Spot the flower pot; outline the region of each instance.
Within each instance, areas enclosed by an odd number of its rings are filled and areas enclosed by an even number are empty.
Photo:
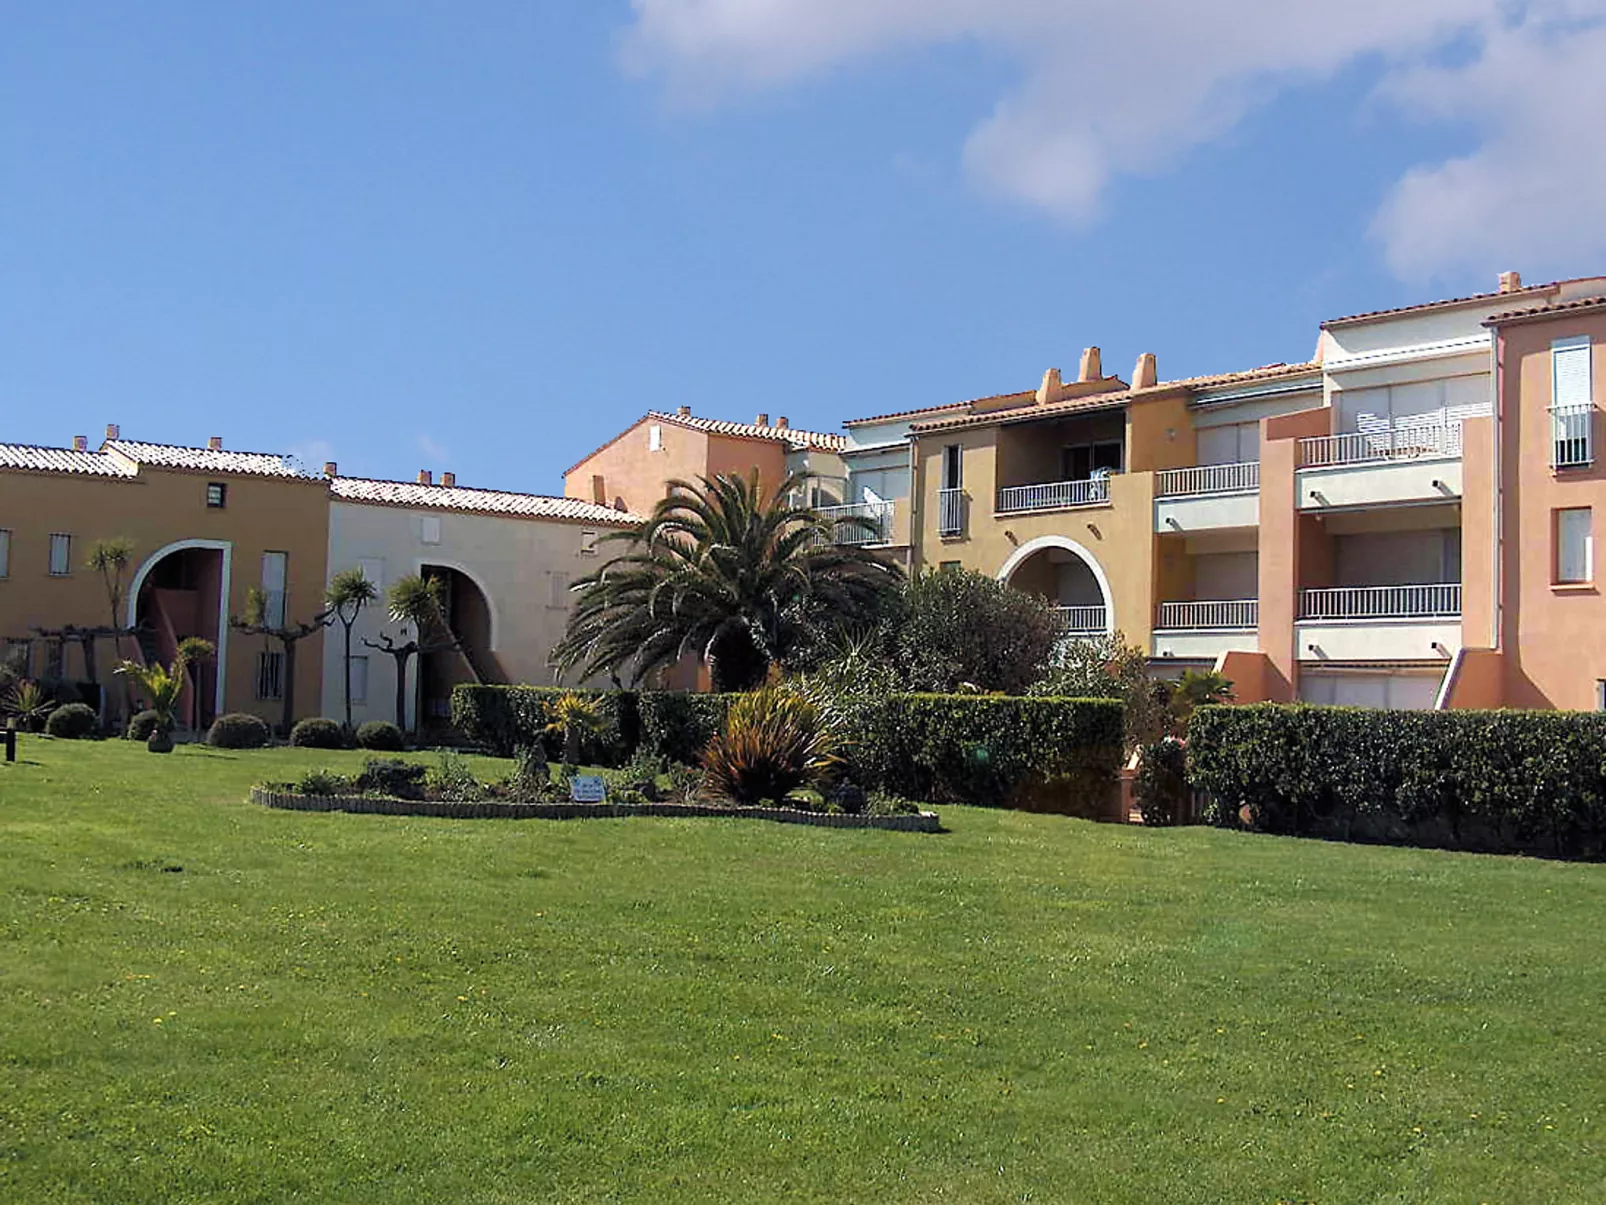
[[[154,753],[170,753],[174,748],[174,743],[170,729],[159,726],[151,732],[146,742],[148,751]]]

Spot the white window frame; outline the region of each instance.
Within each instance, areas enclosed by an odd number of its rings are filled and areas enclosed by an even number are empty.
[[[288,552],[276,550],[267,550],[261,556],[261,587],[266,595],[266,604],[264,608],[264,625],[271,628],[282,628],[286,626],[288,611]],[[274,575],[269,566],[278,565],[277,586],[273,584]]]
[[[600,534],[597,530],[582,530],[580,537],[580,544],[579,553],[583,556],[596,556],[598,551],[597,546]]]
[[[1592,358],[1592,342],[1589,336],[1574,336],[1555,340],[1551,343],[1552,375],[1552,404],[1550,408],[1552,427],[1552,467],[1558,469],[1587,467],[1593,464],[1593,442],[1594,414]],[[1581,364],[1583,371],[1583,387],[1580,396],[1563,396],[1562,364]]]
[[[548,575],[549,585],[549,609],[567,610],[570,604],[569,588],[571,583],[569,575],[561,571],[550,571]]]
[[[425,545],[439,545],[442,540],[441,529],[442,525],[441,516],[427,514],[420,517],[420,542]]]
[[[366,704],[368,700],[370,659],[366,654],[359,655],[355,654],[351,657],[351,702],[355,704]]]
[[[49,538],[48,576],[61,577],[71,576],[71,553],[72,537],[70,533],[52,533]],[[58,548],[61,554],[58,559]]]
[[[1593,524],[1592,508],[1588,507],[1557,508],[1554,520],[1555,557],[1554,564],[1555,583],[1559,585],[1585,585],[1593,582]],[[1569,534],[1569,520],[1576,524],[1578,516],[1582,516],[1582,543],[1573,553],[1569,554],[1569,535],[1578,535],[1576,528]],[[1569,564],[1575,556],[1582,563],[1575,568]]]
[[[653,452],[659,452],[663,450],[662,435],[662,425],[654,423],[648,426],[648,451]]]

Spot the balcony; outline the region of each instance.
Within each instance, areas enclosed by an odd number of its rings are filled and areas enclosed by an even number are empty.
[[[1593,464],[1593,402],[1552,406],[1550,412],[1553,432],[1552,445],[1552,467],[1556,469],[1570,469],[1587,467]]]
[[[1365,431],[1301,439],[1298,443],[1297,499],[1301,511],[1340,509],[1404,502],[1448,501],[1462,495],[1462,422],[1435,419],[1428,421],[1406,422]]]
[[[818,513],[833,524],[833,542],[839,545],[855,546],[884,545],[891,542],[896,507],[893,500],[819,507]]]
[[[938,491],[938,535],[943,538],[962,538],[965,533],[966,498],[962,489],[945,489]]]
[[[1107,608],[1102,605],[1078,605],[1074,606],[1058,606],[1053,609],[1060,622],[1062,632],[1066,637],[1079,638],[1105,635],[1108,630]]]
[[[1258,461],[1163,470],[1156,474],[1155,531],[1161,533],[1184,532],[1258,527],[1260,467]]]
[[[1000,488],[997,493],[996,506],[997,514],[1051,511],[1109,504],[1109,476],[1101,476],[1083,480],[1067,481]]]
[[[1300,591],[1296,635],[1300,659],[1322,661],[1423,661],[1448,660],[1461,645],[1462,586],[1458,583],[1427,583],[1378,586],[1311,589]]]
[[[1161,603],[1154,635],[1154,653],[1155,657],[1212,661],[1226,651],[1258,651],[1258,599],[1243,599]]]

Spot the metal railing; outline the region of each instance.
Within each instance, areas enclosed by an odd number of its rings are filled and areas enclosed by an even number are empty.
[[[1252,630],[1258,627],[1258,599],[1161,603],[1156,627],[1161,630],[1218,630],[1233,629]]]
[[[1000,488],[997,493],[997,512],[1051,510],[1105,504],[1109,499],[1109,478],[1107,476],[1075,481],[1069,481]]]
[[[1300,620],[1346,620],[1355,619],[1457,617],[1462,612],[1462,587],[1460,583],[1444,583],[1365,587],[1307,589],[1300,592]]]
[[[818,513],[833,524],[833,541],[840,545],[872,545],[890,543],[895,504],[892,500],[820,507]]]
[[[1107,608],[1102,605],[1055,606],[1054,611],[1060,620],[1061,630],[1065,635],[1078,636],[1101,635],[1107,631]]]
[[[1593,463],[1593,403],[1578,403],[1551,407],[1553,456],[1552,467],[1557,468],[1585,467]]]
[[[965,502],[963,489],[940,489],[938,495],[938,534],[943,537],[955,537],[963,535],[965,524]]]
[[[1159,471],[1157,475],[1156,497],[1250,493],[1258,491],[1260,478],[1258,461],[1227,464],[1197,466]]]
[[[1366,431],[1299,439],[1299,463],[1302,468],[1323,467],[1417,459],[1459,457],[1462,453],[1462,423],[1458,420],[1436,420],[1402,423]]]

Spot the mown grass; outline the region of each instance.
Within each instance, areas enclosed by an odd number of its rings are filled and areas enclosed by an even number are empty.
[[[244,802],[250,783],[322,767],[352,771],[361,754],[183,749],[164,760],[126,743],[74,744],[24,737],[21,765],[0,767],[0,1200],[24,1202],[734,1201],[1013,1202],[1585,1202],[1606,1199],[1605,867],[1318,844],[1206,831],[1139,831],[1038,816],[948,808],[944,836],[784,827],[748,821],[463,822],[269,812]]]

